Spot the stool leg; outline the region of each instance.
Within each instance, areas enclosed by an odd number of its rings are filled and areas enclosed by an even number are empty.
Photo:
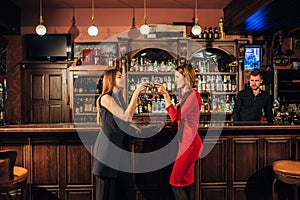
[[[298,196],[297,198],[298,194],[298,190],[297,192],[298,188],[298,184],[294,184],[293,186],[294,200],[298,200]]]
[[[275,174],[272,187],[272,198],[273,200],[277,200],[278,198],[278,196],[276,192],[275,191],[275,185],[277,181],[277,177]]]

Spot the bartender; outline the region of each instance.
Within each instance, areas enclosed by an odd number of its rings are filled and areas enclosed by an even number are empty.
[[[271,97],[266,91],[262,91],[260,87],[263,81],[263,78],[260,70],[251,70],[249,81],[250,87],[244,90],[239,91],[235,102],[235,106],[233,112],[233,121],[261,121],[264,112],[265,117],[268,122],[273,122],[272,102]]]

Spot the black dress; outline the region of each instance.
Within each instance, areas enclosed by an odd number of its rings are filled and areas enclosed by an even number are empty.
[[[112,153],[112,146],[115,145],[123,150],[130,151],[130,136],[125,132],[130,131],[130,124],[115,117],[111,112],[101,105],[101,99],[99,100],[100,108],[100,115],[102,124],[100,132],[96,140],[94,148],[93,173],[96,177],[96,200],[134,200],[134,189],[133,178],[132,173],[123,172],[118,170],[118,166],[110,167],[106,165],[99,161],[99,158],[106,160],[110,160],[117,165],[122,164],[121,161],[126,160],[127,162],[131,162],[131,158],[122,158],[120,154]],[[113,97],[116,102],[123,108],[125,109],[126,105],[122,95],[115,97],[112,93],[108,93],[104,95],[109,95]],[[109,142],[103,140],[105,136],[109,139]]]

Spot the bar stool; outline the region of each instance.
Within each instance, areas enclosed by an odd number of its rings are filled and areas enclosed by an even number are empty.
[[[28,170],[25,168],[17,166],[15,166],[15,162],[17,154],[18,153],[14,150],[0,150],[0,193],[1,197],[0,198],[3,196],[7,196],[9,200],[14,200],[18,199],[21,200],[25,200],[26,198],[26,187],[28,175]]]
[[[298,200],[297,187],[299,183],[300,185],[300,162],[296,161],[288,160],[278,160],[280,161],[275,161],[273,164],[273,169],[275,174],[275,178],[273,184],[273,199],[277,199],[277,194],[276,196],[274,188],[276,180],[279,180],[283,182],[288,184],[292,184],[293,186],[294,200]]]

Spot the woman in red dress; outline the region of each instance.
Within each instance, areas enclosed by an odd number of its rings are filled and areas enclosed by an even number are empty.
[[[179,103],[175,106],[173,105],[168,91],[160,83],[158,86],[158,92],[163,95],[166,103],[166,109],[172,121],[178,124],[179,146],[177,156],[172,171],[169,182],[171,185],[176,200],[194,200],[195,197],[194,192],[194,166],[200,155],[202,148],[202,141],[198,134],[198,123],[202,101],[200,94],[193,87],[196,77],[194,69],[189,63],[176,68],[175,73],[175,82],[182,93],[182,97]]]

